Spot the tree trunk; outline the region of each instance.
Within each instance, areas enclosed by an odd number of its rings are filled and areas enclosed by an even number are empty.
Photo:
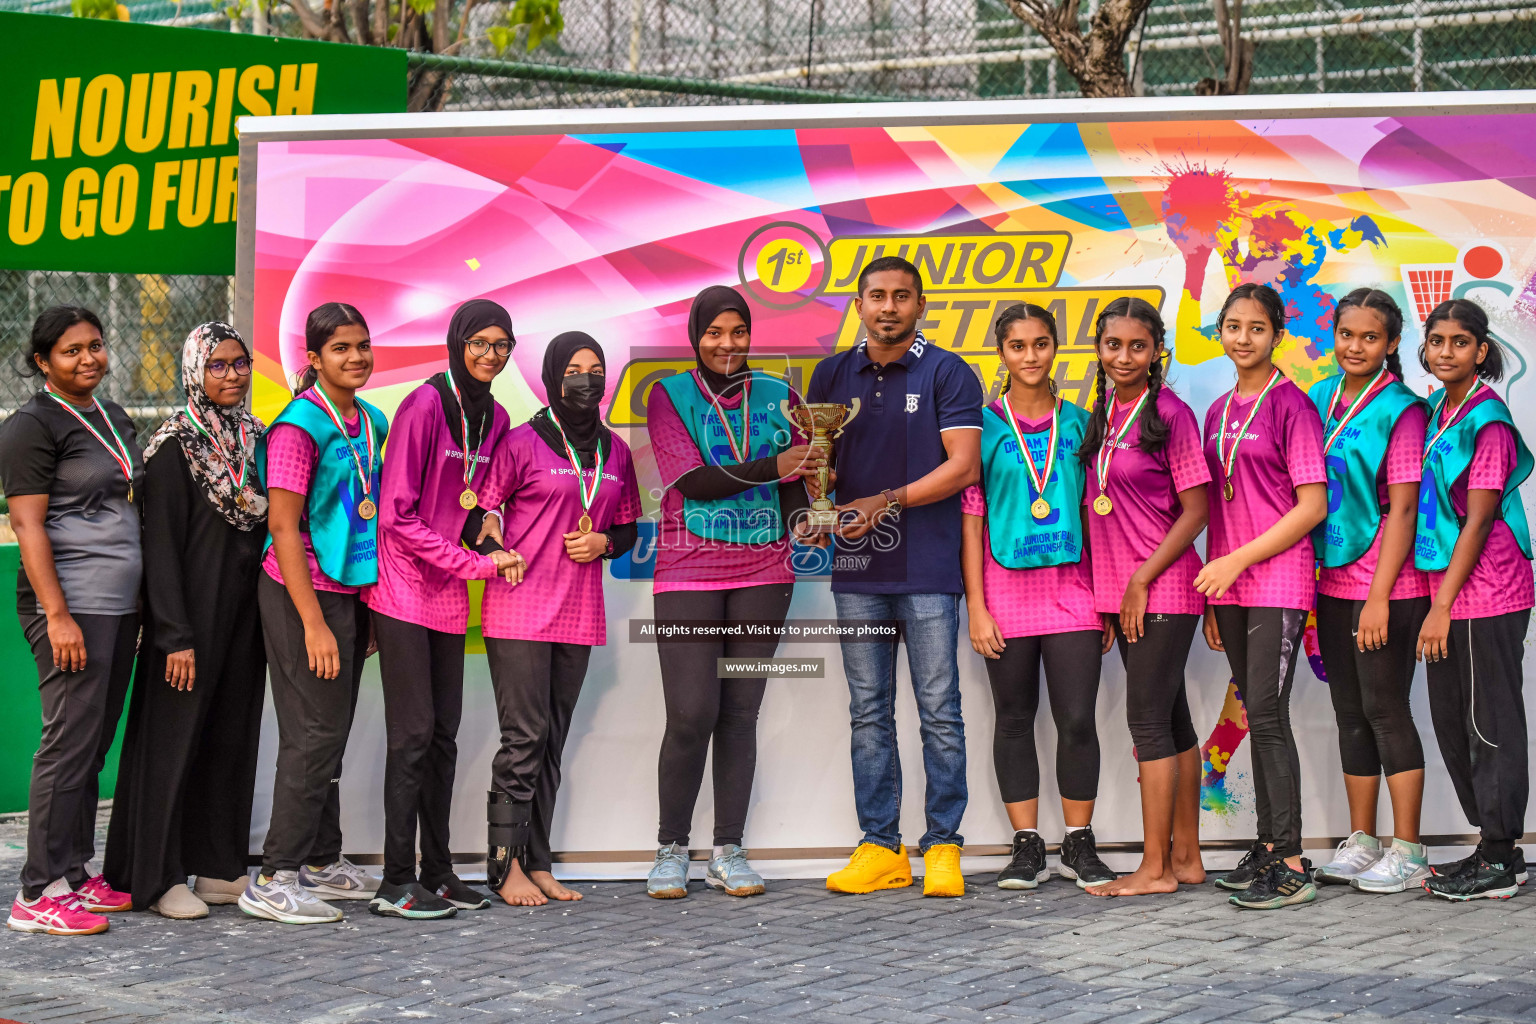
[[[1077,81],[1084,97],[1115,97],[1131,95],[1131,89],[1125,61],[1125,50],[1130,35],[1152,0],[1102,0],[1092,18],[1086,35],[1078,28],[1079,4],[1076,0],[1007,0],[1013,14],[1031,26],[1056,52],[1061,62]]]

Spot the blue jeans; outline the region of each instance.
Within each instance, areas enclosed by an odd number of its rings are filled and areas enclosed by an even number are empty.
[[[923,851],[936,844],[964,844],[958,830],[967,804],[966,757],[957,668],[958,594],[877,594],[834,593],[839,620],[899,620],[920,717],[926,785],[925,811],[927,830],[918,844]],[[895,850],[901,845],[900,824],[902,781],[895,721],[896,666],[897,642],[842,642],[842,655],[850,693],[851,749],[856,806],[865,842]]]

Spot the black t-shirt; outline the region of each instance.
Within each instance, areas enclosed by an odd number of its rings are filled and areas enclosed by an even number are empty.
[[[0,484],[8,498],[46,493],[49,502],[44,525],[52,548],[56,572],[72,614],[131,614],[137,610],[142,567],[139,509],[128,501],[129,485],[116,459],[85,426],[53,398],[41,392],[0,425]],[[128,450],[135,491],[141,494],[145,470],[133,423],[121,407],[109,400],[98,400],[98,409],[76,411],[116,450],[113,436],[101,410],[106,412]],[[18,576],[17,613],[25,618],[42,612],[24,570]]]

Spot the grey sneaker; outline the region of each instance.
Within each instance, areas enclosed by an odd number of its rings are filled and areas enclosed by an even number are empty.
[[[762,894],[765,890],[764,879],[752,869],[747,859],[747,850],[731,843],[722,848],[723,852],[709,861],[704,878],[708,886],[721,890],[729,895],[743,897]]]
[[[1411,844],[1394,838],[1391,845],[1375,863],[1355,877],[1351,883],[1357,890],[1374,893],[1400,893],[1410,888],[1419,889],[1432,874],[1427,859],[1427,848],[1420,844]]]
[[[653,866],[648,875],[646,890],[649,896],[660,899],[673,899],[686,897],[689,865],[687,847],[674,843],[658,848]]]
[[[370,899],[377,893],[381,879],[368,873],[348,860],[344,855],[335,862],[320,868],[302,867],[298,873],[299,884],[307,891],[323,899]]]
[[[341,920],[344,914],[338,909],[330,906],[299,886],[297,871],[277,871],[270,879],[258,874],[252,876],[245,890],[237,900],[242,911],[252,916],[290,924],[332,923]]]
[[[1380,840],[1358,829],[1340,844],[1334,857],[1329,863],[1314,870],[1314,880],[1319,883],[1350,884],[1355,877],[1376,863],[1383,856]]]

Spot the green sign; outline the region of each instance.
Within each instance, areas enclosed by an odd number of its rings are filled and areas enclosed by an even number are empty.
[[[0,38],[7,54],[9,88],[0,94],[0,268],[141,273],[231,274],[234,270],[238,153],[235,125],[239,116],[403,111],[407,72],[405,51],[95,20],[0,12]]]

